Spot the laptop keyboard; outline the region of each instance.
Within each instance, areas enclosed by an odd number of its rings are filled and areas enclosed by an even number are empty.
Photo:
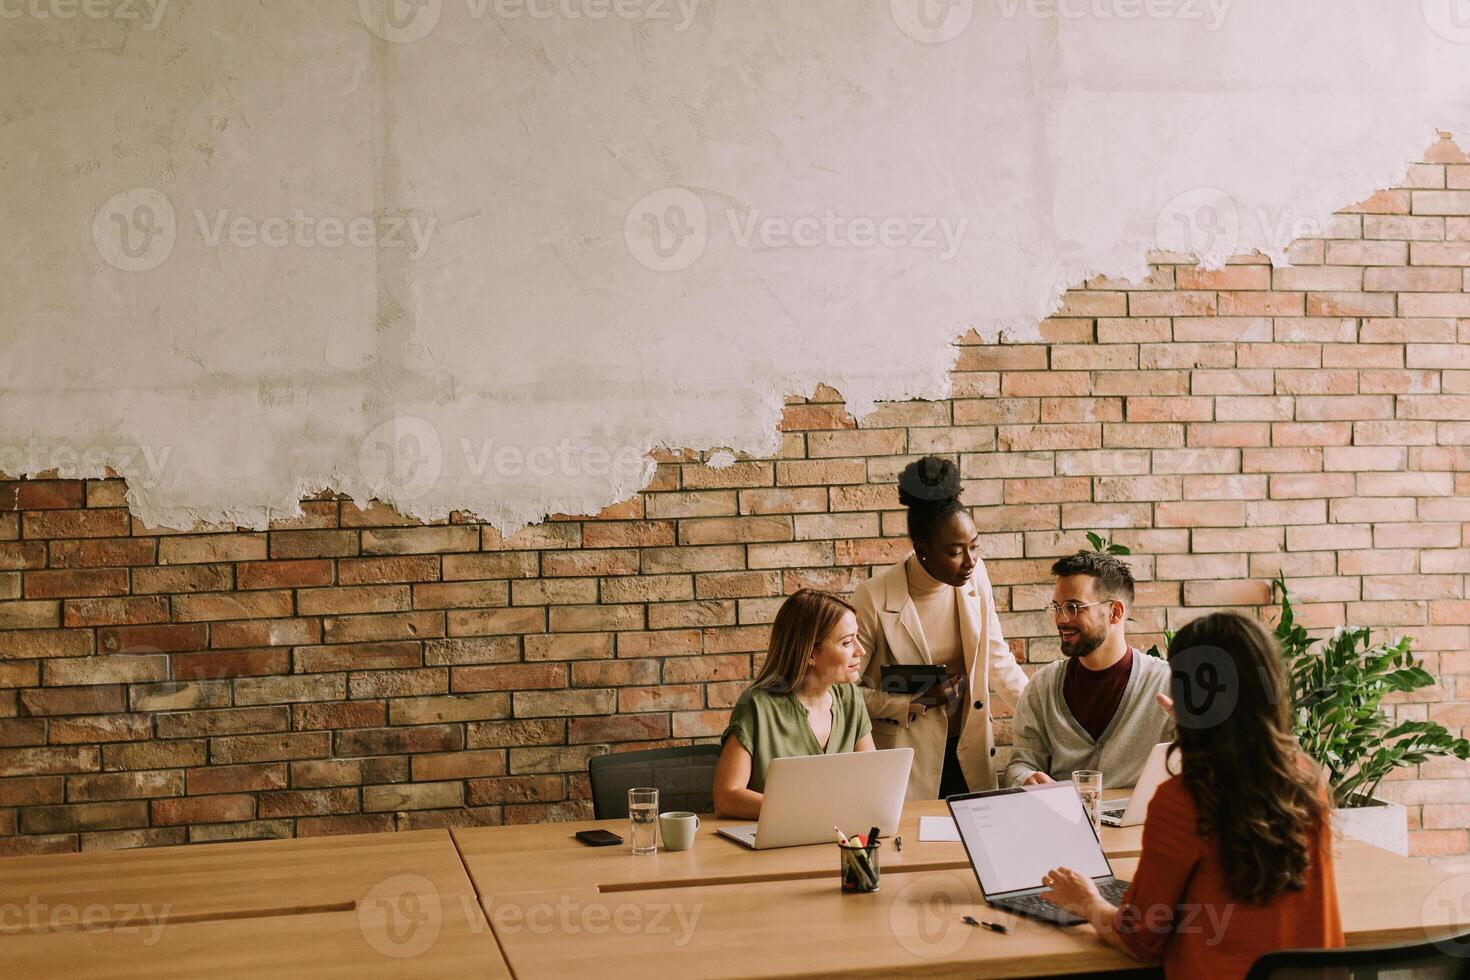
[[[994,901],[990,903],[995,907],[1021,915],[1040,920],[1065,925],[1076,925],[1085,921],[1038,894]],[[1110,903],[1116,905],[1120,904],[1129,886],[1128,882],[1115,879],[1099,885],[1099,890],[1103,898]]]

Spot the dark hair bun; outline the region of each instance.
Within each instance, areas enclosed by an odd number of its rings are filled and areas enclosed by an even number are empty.
[[[901,503],[907,507],[932,505],[958,499],[961,492],[961,482],[959,470],[956,464],[950,460],[934,456],[927,456],[906,465],[899,478],[899,498]]]

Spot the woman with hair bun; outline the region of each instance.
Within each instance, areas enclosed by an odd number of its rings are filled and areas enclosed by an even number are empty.
[[[997,788],[989,694],[992,684],[1014,707],[1029,680],[1005,644],[988,576],[978,553],[978,532],[962,502],[958,467],[951,461],[930,455],[907,465],[899,479],[899,500],[908,508],[907,525],[914,551],[903,560],[884,569],[858,587],[854,597],[860,640],[867,653],[862,688],[878,749],[908,746],[915,750],[907,798],[930,799]],[[942,665],[948,680],[918,697],[895,692],[882,680],[883,667],[898,665]]]

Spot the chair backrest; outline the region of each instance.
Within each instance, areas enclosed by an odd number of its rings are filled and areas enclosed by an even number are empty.
[[[715,767],[722,750],[719,744],[700,744],[696,745],[594,756],[588,762],[595,817],[600,820],[627,816],[627,790],[636,787],[655,787],[659,789],[659,811],[685,810],[697,813],[713,813],[713,783]]]
[[[1266,954],[1255,961],[1245,980],[1365,980],[1411,978],[1415,980],[1467,980],[1470,976],[1470,932],[1433,941],[1401,945],[1325,950],[1287,950]]]

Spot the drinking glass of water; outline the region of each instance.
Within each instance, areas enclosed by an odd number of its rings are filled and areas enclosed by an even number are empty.
[[[1100,837],[1101,827],[1102,775],[1100,771],[1086,770],[1072,771],[1072,778],[1083,804],[1085,810],[1092,822],[1094,831]]]
[[[659,808],[659,792],[657,788],[634,787],[628,790],[628,807],[630,822],[631,850],[633,854],[654,854],[657,850],[658,816]]]

